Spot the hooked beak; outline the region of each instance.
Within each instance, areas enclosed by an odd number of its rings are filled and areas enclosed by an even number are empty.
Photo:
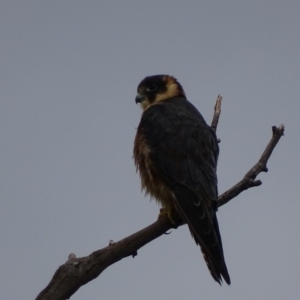
[[[135,99],[136,104],[139,103],[141,103],[145,98],[146,97],[140,94],[137,94],[136,98]]]

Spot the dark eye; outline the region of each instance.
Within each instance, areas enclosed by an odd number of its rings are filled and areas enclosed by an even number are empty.
[[[156,84],[152,84],[150,85],[146,88],[147,93],[148,92],[152,92],[156,90],[157,89],[157,85]]]

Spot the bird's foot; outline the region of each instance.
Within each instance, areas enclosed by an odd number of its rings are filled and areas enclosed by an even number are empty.
[[[160,211],[158,218],[159,219],[165,217],[167,217],[172,224],[174,228],[177,228],[181,222],[181,220],[178,214],[174,209],[166,208],[161,208]]]

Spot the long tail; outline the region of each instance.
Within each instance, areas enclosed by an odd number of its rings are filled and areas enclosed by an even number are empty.
[[[216,213],[213,207],[208,207],[206,202],[202,201],[189,189],[185,187],[178,187],[175,192],[176,200],[175,205],[177,210],[188,225],[191,233],[196,242],[200,247],[209,270],[213,278],[221,285],[222,281],[222,276],[228,285],[231,283],[224,257],[221,237],[217,220]]]
[[[221,275],[228,285],[232,284],[229,275],[225,261],[223,252],[222,243],[217,220],[216,214],[213,219],[215,236],[215,246],[211,247],[207,250],[207,243],[198,242],[195,237],[193,233],[196,243],[200,243],[200,247],[208,268],[213,278],[221,285],[222,281]]]

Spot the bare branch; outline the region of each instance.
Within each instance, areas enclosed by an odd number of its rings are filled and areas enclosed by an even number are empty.
[[[216,133],[217,128],[219,120],[220,115],[221,113],[222,97],[223,96],[219,95],[218,96],[216,100],[216,103],[214,107],[214,113],[211,125],[212,130]]]
[[[258,174],[262,172],[266,172],[268,171],[267,167],[267,163],[275,147],[281,138],[284,134],[284,126],[283,124],[278,127],[274,126],[272,128],[273,135],[270,141],[266,147],[258,162],[247,172],[243,179],[231,188],[219,196],[218,200],[219,202],[219,207],[225,204],[237,196],[243,191],[247,190],[249,188],[261,185],[263,183],[259,180],[255,180]]]
[[[62,300],[69,299],[79,288],[97,277],[108,267],[126,257],[130,256],[135,257],[139,249],[148,243],[162,235],[174,227],[167,217],[160,217],[157,221],[145,228],[115,243],[111,240],[108,246],[104,248],[94,252],[88,256],[79,258],[73,253],[69,255],[67,262],[62,265],[58,268],[50,282],[45,289],[41,291],[35,300]],[[218,200],[219,206],[222,206],[248,188],[261,185],[261,181],[255,179],[260,172],[267,172],[267,162],[273,150],[284,132],[284,125],[277,127],[273,126],[273,135],[265,150],[259,160],[246,174],[242,180],[223,194],[219,196]],[[213,130],[216,131],[221,110],[221,105],[222,97],[218,96],[215,107],[212,125]],[[183,225],[182,221],[178,218],[176,220],[177,227]]]
[[[67,262],[59,267],[47,287],[37,296],[36,300],[60,300],[69,299],[79,288],[97,277],[108,267],[118,261],[126,257],[131,256],[135,257],[139,249],[148,243],[160,236],[173,227],[173,226],[167,217],[162,217],[152,224],[137,232],[115,243],[111,243],[106,247],[93,253],[86,257],[76,258],[75,254],[70,254]],[[176,220],[180,226],[180,220]]]

